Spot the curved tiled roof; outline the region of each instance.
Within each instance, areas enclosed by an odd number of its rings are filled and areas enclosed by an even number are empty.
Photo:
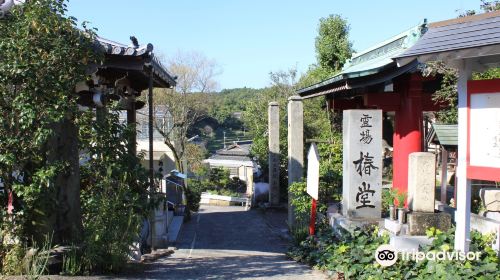
[[[343,91],[358,87],[381,82],[381,78],[377,76],[386,76],[382,80],[387,80],[402,74],[401,69],[393,71],[387,71],[397,69],[396,64],[392,58],[402,53],[417,42],[425,32],[427,24],[425,20],[422,23],[391,38],[375,45],[368,49],[359,53],[353,55],[349,61],[345,64],[340,73],[326,80],[302,89],[298,90],[297,93],[304,98],[309,98],[336,92]],[[415,68],[413,64],[406,69],[411,70]],[[389,74],[382,74],[385,72],[392,72]],[[368,84],[365,80],[370,80]],[[370,79],[363,79],[366,77]]]
[[[445,56],[441,57],[437,56],[453,52],[462,51],[462,57],[466,57],[472,55],[466,52],[469,50],[479,56],[492,55],[498,54],[498,46],[500,46],[500,11],[481,14],[453,19],[429,24],[429,29],[417,43],[403,53],[394,58],[400,65],[417,57],[424,62],[427,60],[442,60]],[[427,59],[420,59],[421,56],[427,56]]]
[[[150,43],[143,45],[129,45],[129,46],[107,39],[97,36],[96,39],[97,42],[106,55],[128,57],[139,57],[143,58],[146,67],[150,67],[155,75],[165,84],[167,84],[171,87],[176,85],[175,77],[173,77],[163,65],[159,59],[153,54],[154,46]]]

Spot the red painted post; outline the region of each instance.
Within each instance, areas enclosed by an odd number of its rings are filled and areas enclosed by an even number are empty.
[[[313,198],[312,200],[311,215],[309,228],[309,232],[312,237],[315,233],[315,229],[316,213],[317,201]]]
[[[397,189],[401,192],[407,192],[408,184],[408,157],[412,152],[422,152],[422,94],[420,77],[413,75],[398,83],[397,85],[400,96],[401,105],[399,110],[395,112],[395,127],[393,141],[393,188]]]

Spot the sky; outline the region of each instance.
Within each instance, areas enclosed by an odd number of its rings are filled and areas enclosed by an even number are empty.
[[[307,70],[308,66],[316,62],[314,43],[320,18],[337,13],[347,20],[350,26],[350,37],[355,51],[361,51],[417,25],[426,19],[430,22],[439,21],[457,17],[460,12],[473,9],[479,10],[480,0],[302,0],[123,0],[69,0],[68,15],[74,16],[80,21],[88,21],[90,26],[97,28],[99,36],[128,45],[130,35],[136,36],[140,44],[153,43],[155,52],[167,58],[179,52],[198,52],[215,61],[221,66],[222,72],[217,78],[221,89],[246,87],[261,88],[270,85],[269,73],[294,68],[303,73]]]

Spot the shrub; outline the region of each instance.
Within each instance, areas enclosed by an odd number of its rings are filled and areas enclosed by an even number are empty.
[[[187,207],[188,211],[191,211],[196,212],[199,210],[201,197],[201,193],[206,190],[206,188],[202,181],[194,179],[188,179],[188,185],[185,193],[187,202]]]
[[[396,263],[389,267],[381,267],[375,260],[374,253],[380,245],[388,243],[389,239],[387,235],[379,236],[377,228],[356,229],[353,233],[343,232],[341,237],[333,233],[331,229],[324,230],[317,236],[308,238],[297,246],[292,247],[287,254],[294,259],[333,273],[337,273],[347,279],[500,279],[500,273],[498,269],[500,263],[495,251],[491,247],[492,235],[482,235],[477,232],[472,232],[470,250],[483,252],[479,260],[469,261],[416,261],[399,259]],[[422,252],[437,251],[453,251],[454,235],[454,228],[446,233],[434,229],[430,229],[427,236],[435,238],[430,246],[423,247]]]
[[[85,115],[80,121],[80,137],[88,141],[82,141],[82,145],[88,153],[88,162],[81,167],[82,186],[81,195],[84,236],[80,254],[83,273],[98,272],[117,272],[125,266],[130,247],[138,238],[139,228],[143,218],[159,203],[159,199],[148,192],[149,184],[147,171],[142,167],[138,158],[128,150],[131,128],[119,123],[119,114],[115,111],[110,111],[103,122],[92,121],[92,113]]]

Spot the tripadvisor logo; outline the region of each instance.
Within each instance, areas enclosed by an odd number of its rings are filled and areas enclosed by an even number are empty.
[[[375,258],[378,263],[382,266],[387,267],[387,266],[391,266],[396,263],[398,256],[396,251],[391,245],[385,244],[387,245],[382,245],[378,247],[375,253]]]
[[[425,252],[413,251],[411,252],[400,252],[401,256],[404,261],[412,260],[417,262],[426,260],[431,261],[449,261],[453,260],[458,261],[464,261],[479,260],[482,252],[468,252],[468,253],[453,251],[433,251]],[[386,267],[395,264],[398,258],[398,252],[390,245],[386,244],[378,247],[375,253],[375,258],[378,263],[382,266]]]

